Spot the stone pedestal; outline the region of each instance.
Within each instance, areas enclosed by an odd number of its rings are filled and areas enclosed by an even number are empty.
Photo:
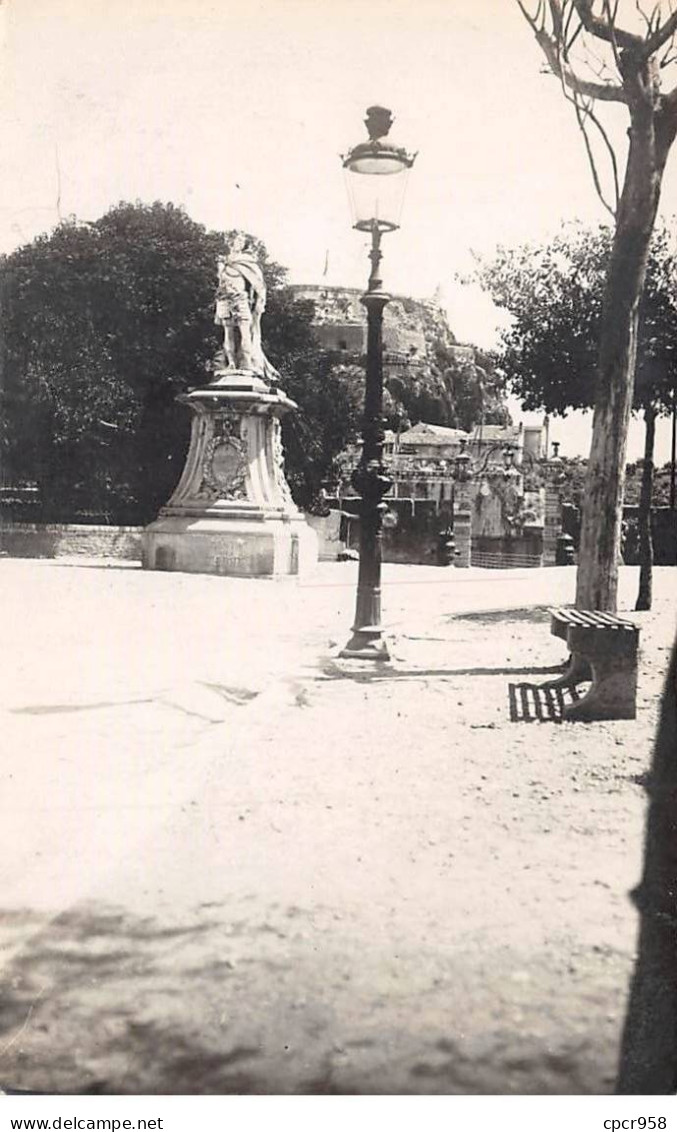
[[[317,537],[293,502],[284,474],[280,419],[297,406],[285,394],[253,374],[242,371],[227,371],[211,384],[179,398],[193,411],[191,441],[183,474],[169,502],[143,534],[143,567],[152,569],[236,576],[276,577],[307,574],[317,563]]]
[[[477,489],[477,485],[471,481],[463,481],[455,485],[454,492],[454,532],[455,546],[457,553],[455,564],[457,568],[467,568],[471,566],[472,539],[472,519]]]
[[[545,490],[545,509],[543,535],[543,566],[556,566],[557,550],[557,540],[561,532],[561,504],[559,491],[549,483]]]
[[[455,564],[457,568],[468,568],[471,564],[471,516],[469,511],[461,510],[455,510],[454,517],[454,538],[456,555]]]

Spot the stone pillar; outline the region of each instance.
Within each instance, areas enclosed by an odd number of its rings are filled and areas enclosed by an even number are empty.
[[[317,562],[317,538],[293,502],[284,474],[280,420],[297,406],[284,393],[246,372],[230,371],[223,378],[180,398],[193,412],[191,440],[183,474],[169,502],[143,534],[143,564],[145,568],[224,575],[275,577],[308,573]]]
[[[457,550],[461,552],[456,559],[456,565],[460,568],[466,568],[471,565],[472,553],[472,518],[475,499],[477,492],[477,484],[470,481],[456,483],[454,489],[454,535]]]
[[[453,532],[456,553],[455,564],[457,568],[468,568],[471,564],[471,516],[469,511],[454,509],[454,525]]]
[[[547,483],[545,489],[544,525],[543,532],[543,566],[554,566],[556,562],[556,553],[557,539],[561,531],[561,504],[559,492],[552,483]]]

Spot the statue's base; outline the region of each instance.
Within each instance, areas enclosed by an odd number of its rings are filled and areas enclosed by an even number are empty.
[[[261,375],[254,372],[239,370],[232,370],[225,367],[216,367],[212,380],[206,389],[223,391],[256,392],[266,394],[271,392],[271,388]]]
[[[295,518],[285,515],[233,516],[206,513],[199,517],[162,516],[146,529],[143,536],[143,566],[150,569],[240,577],[264,577],[305,576],[315,568],[317,561],[317,540],[315,534],[302,517]]]
[[[142,536],[144,568],[243,577],[267,577],[302,576],[312,571],[317,563],[317,537],[294,504],[284,474],[279,418],[297,406],[282,392],[272,388],[255,374],[227,371],[216,375],[216,381],[181,398],[194,412],[190,446],[181,480],[167,505]]]

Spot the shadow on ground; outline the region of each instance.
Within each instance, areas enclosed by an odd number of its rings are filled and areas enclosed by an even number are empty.
[[[503,665],[495,667],[481,666],[469,668],[406,668],[386,662],[381,662],[375,668],[356,668],[361,662],[350,661],[350,666],[331,660],[322,665],[320,676],[316,676],[315,680],[350,680],[356,683],[372,683],[395,682],[404,680],[438,678],[442,679],[461,676],[560,675],[562,671],[562,666],[513,666]]]
[[[651,769],[645,787],[650,800],[645,841],[643,878],[633,896],[640,913],[638,952],[624,1030],[616,1092],[623,1094],[674,1094],[677,1090],[677,647],[676,640],[664,689]]]
[[[509,709],[511,722],[552,722],[559,723],[563,721],[566,708],[578,702],[582,697],[576,686],[563,686],[536,685],[524,683],[515,684],[509,683],[508,688]]]
[[[550,999],[551,969],[534,964],[528,983],[513,982],[504,968],[506,958],[499,950],[501,971],[482,966],[470,975],[468,953],[439,956],[435,960],[449,990],[440,993],[440,981],[415,994],[419,1012],[404,1003],[397,981],[389,991],[382,984],[389,963],[364,956],[365,990],[356,990],[345,977],[345,957],[334,941],[307,943],[309,931],[323,916],[336,927],[330,909],[280,909],[263,921],[257,912],[248,920],[227,903],[198,905],[189,925],[166,926],[101,905],[78,906],[48,922],[26,911],[2,914],[0,926],[5,952],[14,940],[15,958],[4,968],[0,1025],[0,1089],[11,1094],[298,1094],[421,1093],[430,1094],[590,1093],[607,1090],[608,1044],[600,1043],[595,1023],[583,1029],[565,1022]],[[475,990],[471,1013],[457,1006],[459,988],[468,997],[468,979]],[[418,952],[406,959],[411,972],[427,958]],[[607,980],[606,962],[597,957],[600,976]],[[558,1039],[543,1041],[543,1024]],[[322,923],[314,942],[328,939]]]
[[[461,621],[479,624],[516,623],[529,623],[533,624],[548,623],[550,606],[537,606],[525,609],[501,610],[460,613],[453,613],[444,618],[445,622]]]
[[[2,938],[21,937],[20,952],[3,974],[0,1016],[0,1088],[7,1093],[69,1093],[73,1094],[128,1093],[236,1093],[253,1091],[257,1080],[245,1067],[258,1050],[236,1045],[215,1052],[200,1041],[200,1017],[172,1019],[171,999],[180,1002],[185,985],[176,977],[174,993],[167,983],[177,950],[187,960],[199,939],[219,925],[212,918],[186,926],[160,927],[153,919],[135,918],[117,910],[97,905],[68,911],[45,923],[27,911],[1,914]],[[147,1017],[152,996],[168,1002],[155,1018]],[[209,973],[215,982],[218,974],[210,963]],[[226,962],[217,978],[229,974]]]

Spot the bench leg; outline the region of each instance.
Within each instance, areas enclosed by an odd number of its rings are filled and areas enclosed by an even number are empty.
[[[637,658],[624,658],[604,656],[590,658],[593,680],[591,687],[583,698],[564,708],[563,717],[564,721],[586,721],[610,719],[636,719]]]
[[[569,687],[574,686],[582,682],[592,680],[592,672],[589,662],[579,654],[572,653],[569,658],[567,664],[566,669],[561,676],[543,683],[541,687],[546,688]]]

